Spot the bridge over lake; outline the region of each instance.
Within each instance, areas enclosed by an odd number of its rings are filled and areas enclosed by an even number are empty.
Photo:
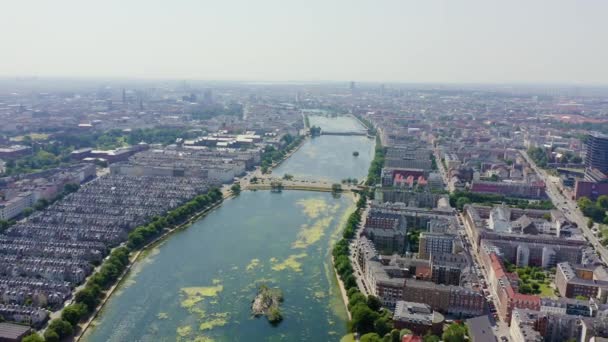
[[[347,136],[366,136],[368,135],[367,131],[329,131],[321,130],[321,135],[328,135]]]

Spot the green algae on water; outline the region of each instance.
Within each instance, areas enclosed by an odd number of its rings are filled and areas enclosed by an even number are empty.
[[[322,213],[327,211],[328,207],[327,201],[323,198],[310,198],[306,199],[301,199],[296,202],[299,206],[303,207],[303,211],[309,218],[314,219],[318,218]]]
[[[314,222],[312,226],[303,225],[299,233],[298,232],[297,240],[292,244],[292,248],[297,249],[306,248],[320,240],[324,235],[326,230],[330,225],[334,217],[329,216],[320,219]]]
[[[260,259],[255,258],[250,261],[250,263],[246,266],[246,270],[248,271],[252,271],[257,267],[260,265]]]
[[[303,270],[301,269],[302,263],[298,259],[306,258],[307,254],[305,253],[301,253],[299,254],[295,254],[290,256],[285,260],[279,264],[276,258],[271,258],[271,260],[274,264],[272,267],[273,270],[278,271],[282,271],[288,269],[290,269],[296,272],[300,272]]]

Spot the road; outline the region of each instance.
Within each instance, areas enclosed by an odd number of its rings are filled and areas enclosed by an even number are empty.
[[[367,283],[367,279],[363,275],[363,271],[360,267],[353,253],[359,240],[359,238],[363,232],[365,224],[365,220],[367,216],[369,209],[370,201],[369,201],[361,215],[361,221],[355,234],[355,238],[351,242],[349,249],[350,252],[349,257],[355,274],[355,278],[359,289],[364,295],[374,295],[371,286]]]
[[[587,226],[588,218],[585,217],[579,209],[575,201],[563,195],[559,188],[559,178],[550,176],[545,170],[538,167],[532,159],[528,155],[526,151],[520,151],[521,154],[531,166],[536,173],[542,178],[546,185],[546,192],[549,197],[557,208],[562,211],[568,220],[577,224],[583,233],[584,237],[589,241],[595,250],[600,256],[605,266],[608,262],[608,250],[603,246],[601,244],[600,240],[594,235],[592,230]]]
[[[481,258],[477,250],[473,247],[469,233],[472,229],[466,229],[465,226],[463,214],[459,212],[458,217],[459,230],[465,250],[473,259],[473,268],[479,279],[480,285],[485,284],[491,295],[485,298],[489,306],[494,306],[495,309],[499,308],[496,302],[498,297],[493,287],[487,280],[488,279],[485,268],[481,262]],[[493,325],[493,332],[498,342],[504,335],[510,342],[511,340],[508,322],[503,322],[488,313],[490,321]]]
[[[440,174],[443,180],[445,188],[449,187],[448,170],[446,170],[444,165],[441,159],[439,151],[436,147],[434,150],[434,154],[437,167]]]

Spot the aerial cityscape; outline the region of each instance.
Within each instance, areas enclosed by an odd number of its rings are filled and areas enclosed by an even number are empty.
[[[0,57],[0,341],[48,342],[157,341],[522,342],[608,342],[608,67],[608,49],[600,38],[608,29],[604,16],[608,3],[565,0],[492,4],[481,0],[409,2],[311,1],[307,6],[267,1],[185,1],[179,5],[166,2],[48,2],[22,1],[10,5],[0,27],[12,36],[0,39],[8,49]]]

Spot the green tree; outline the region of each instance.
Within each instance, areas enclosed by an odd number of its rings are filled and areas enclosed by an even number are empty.
[[[5,230],[11,225],[10,221],[4,220],[0,220],[0,231],[4,231]]]
[[[583,210],[588,207],[593,205],[593,203],[589,198],[585,197],[581,197],[577,202],[577,204],[581,210]]]
[[[361,342],[382,342],[382,338],[376,333],[368,333],[361,336],[360,341]]]
[[[389,323],[388,318],[384,317],[378,317],[374,322],[374,331],[378,333],[379,335],[383,336],[391,331],[392,327],[393,326]]]
[[[34,210],[31,208],[26,208],[22,211],[22,215],[25,217],[26,217],[30,216],[33,212]]]
[[[311,126],[309,130],[312,137],[320,136],[321,134],[321,128],[316,126]]]
[[[443,333],[442,338],[444,342],[464,342],[467,335],[467,329],[464,324],[452,323],[445,329]]]
[[[85,304],[89,312],[91,312],[95,309],[99,302],[98,293],[95,293],[95,290],[91,287],[88,286],[83,289],[79,291],[75,294],[75,302]],[[108,281],[105,279],[100,280],[105,284]]]
[[[401,331],[400,329],[399,336],[399,340],[400,342],[403,338],[403,336],[409,335],[413,334],[411,330],[407,329],[402,329]]]
[[[608,195],[602,195],[598,197],[597,201],[597,205],[601,208],[605,210],[608,210]]]
[[[437,336],[430,333],[430,330],[423,338],[423,342],[440,342],[440,338]]]
[[[457,209],[462,210],[464,206],[464,205],[472,203],[471,202],[471,200],[469,198],[465,197],[461,197],[457,199],[456,205]]]
[[[365,295],[360,292],[356,292],[350,297],[349,298],[349,302],[348,304],[349,308],[352,308],[357,305],[362,303],[365,304],[366,304],[367,301]]]
[[[69,184],[65,184],[64,188],[64,192],[68,194],[71,193],[76,192],[80,187],[78,184],[74,183],[67,183]]]
[[[34,204],[34,208],[37,210],[41,210],[45,208],[49,205],[49,201],[43,198],[41,198]]]
[[[379,311],[381,309],[382,305],[381,301],[375,296],[371,295],[370,294],[367,298],[367,304],[369,308],[375,311]]]
[[[374,322],[379,317],[378,313],[370,309],[365,303],[360,303],[351,308],[352,319],[350,323],[352,333],[353,332],[358,332],[361,334],[363,334],[374,331]]]
[[[236,195],[240,194],[241,190],[241,188],[240,184],[236,183],[231,186],[231,193],[234,195]]]
[[[59,336],[60,338],[64,338],[73,334],[73,329],[72,325],[68,322],[62,319],[55,319],[50,322],[48,329],[54,330]]]
[[[58,333],[54,330],[49,328],[44,332],[44,341],[47,342],[58,342],[60,341],[60,337]]]
[[[61,314],[61,318],[66,321],[73,325],[76,325],[88,312],[88,306],[83,303],[76,303],[65,307]]]
[[[36,333],[34,333],[25,337],[20,341],[24,342],[45,342],[45,341],[41,336]]]
[[[392,329],[390,333],[390,342],[399,342],[403,339],[401,338],[400,337],[400,331],[397,329]]]

